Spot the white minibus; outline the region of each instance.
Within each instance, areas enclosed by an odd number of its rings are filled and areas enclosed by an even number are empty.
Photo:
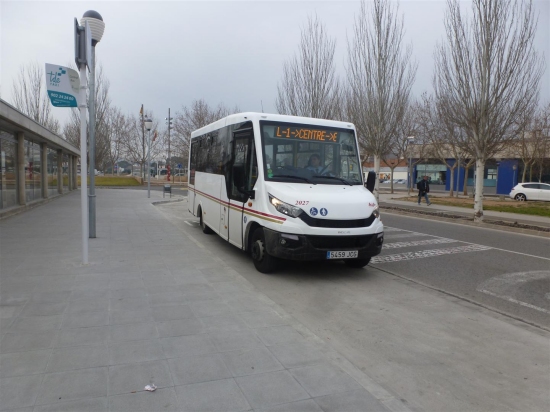
[[[275,269],[279,259],[307,261],[318,260],[343,260],[347,266],[358,268],[366,266],[372,257],[380,253],[383,241],[383,228],[376,199],[364,183],[355,128],[352,123],[301,117],[260,113],[242,113],[230,115],[191,133],[189,165],[188,199],[189,211],[199,218],[203,232],[217,234],[235,246],[249,252],[257,270],[266,274]]]

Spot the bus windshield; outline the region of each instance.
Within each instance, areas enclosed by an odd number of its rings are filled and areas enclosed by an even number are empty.
[[[362,176],[359,158],[356,148],[356,138],[353,130],[311,125],[264,121],[260,121],[265,180],[273,181],[322,184],[343,184],[362,185]]]

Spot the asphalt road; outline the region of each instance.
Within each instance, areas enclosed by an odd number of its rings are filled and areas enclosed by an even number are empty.
[[[405,216],[385,213],[383,219],[386,228],[384,249],[380,257],[373,259],[372,265],[382,270],[495,309],[519,319],[550,329],[550,239],[498,230],[488,229],[437,221],[429,218]]]
[[[190,237],[248,280],[258,292],[267,296],[303,325],[328,343],[348,360],[416,411],[540,411],[548,409],[550,380],[548,316],[549,240],[529,236],[384,213],[383,220],[387,227],[385,249],[366,269],[351,270],[339,262],[287,263],[276,274],[266,275],[255,271],[249,256],[215,235],[203,235],[195,218],[187,212],[187,205],[184,201],[160,206],[159,210],[186,236]]]

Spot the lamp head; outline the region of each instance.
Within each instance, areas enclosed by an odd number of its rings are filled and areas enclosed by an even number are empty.
[[[409,136],[407,137],[408,141],[412,143],[414,141],[415,137],[413,136]]]
[[[97,12],[93,10],[87,10],[84,14],[80,21],[80,25],[84,26],[85,21],[88,21],[90,28],[92,36],[92,46],[96,47],[95,46],[101,39],[103,35],[105,27],[105,23],[104,23],[101,15]]]
[[[150,131],[152,128],[153,123],[151,119],[150,118],[146,118],[144,122],[145,128],[148,130],[146,131]]]

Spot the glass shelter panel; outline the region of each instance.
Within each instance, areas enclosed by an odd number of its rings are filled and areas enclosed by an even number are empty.
[[[0,190],[0,208],[3,209],[16,206],[18,202],[17,183],[17,149],[18,145],[11,134],[0,132],[0,165],[1,169]]]
[[[47,158],[48,187],[48,192],[50,197],[54,196],[58,194],[57,185],[57,151],[50,149],[48,149]]]
[[[63,159],[62,163],[63,171],[62,175],[63,181],[63,192],[67,194],[69,187],[69,158],[67,154],[63,154]]]

